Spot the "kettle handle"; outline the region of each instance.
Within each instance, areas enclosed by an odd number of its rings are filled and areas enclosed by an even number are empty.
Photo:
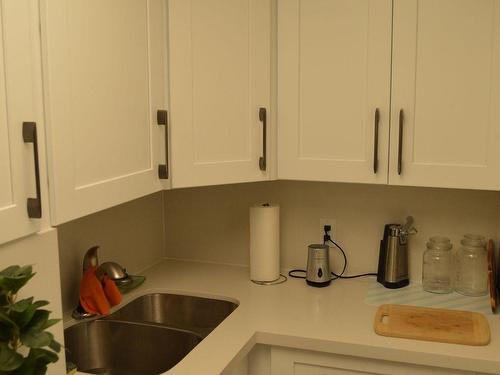
[[[401,233],[404,235],[413,235],[419,232],[418,231],[413,225],[414,223],[414,219],[413,216],[408,216],[406,222],[401,229]]]

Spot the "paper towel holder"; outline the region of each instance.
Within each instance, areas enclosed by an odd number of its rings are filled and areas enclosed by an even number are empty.
[[[278,278],[278,279],[271,281],[264,281],[250,280],[254,283],[258,285],[265,285],[267,286],[272,285],[276,285],[281,284],[287,281],[287,277],[285,275],[281,274],[280,274]]]
[[[279,205],[271,204],[265,201],[250,207],[250,280],[257,285],[275,285],[283,283],[287,281],[287,277],[279,272]],[[266,238],[270,241],[262,241],[262,238]]]

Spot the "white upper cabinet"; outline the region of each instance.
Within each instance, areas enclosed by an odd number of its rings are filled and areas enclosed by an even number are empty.
[[[291,179],[375,183],[387,183],[388,149],[389,135],[392,1],[388,0],[278,0],[278,176],[282,179]]]
[[[46,215],[47,211],[41,207],[41,181],[35,177],[35,152],[42,151],[42,144],[35,150],[34,142],[35,128],[38,132],[38,141],[43,142],[44,135],[42,125],[43,120],[40,51],[40,43],[38,29],[38,2],[33,0],[18,0],[14,1],[0,1],[0,156],[0,244],[38,231],[41,227],[41,214]],[[44,169],[43,153],[39,159],[39,166]],[[26,142],[23,136],[23,126],[25,128]],[[28,214],[28,198],[30,202],[30,214]],[[44,171],[40,171],[39,176],[44,176]]]
[[[165,2],[161,0],[52,0],[42,2],[44,69],[47,126],[48,132],[50,188],[54,225],[161,190],[163,186],[158,174],[158,165],[164,161],[165,140],[164,127],[157,124],[157,110],[166,110],[166,15]]]
[[[394,41],[390,180],[391,184],[499,190],[500,186],[500,69],[500,0],[395,0],[394,5]]]
[[[264,135],[264,121],[268,132],[271,125],[270,117],[271,29],[271,0],[169,0],[169,48],[172,178],[172,187],[196,186],[264,180],[268,178],[269,162],[265,163],[264,156],[268,157],[271,152],[269,138]]]

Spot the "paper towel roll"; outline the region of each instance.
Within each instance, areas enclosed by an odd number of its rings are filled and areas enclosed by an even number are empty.
[[[279,230],[280,226],[279,219],[279,206],[271,204],[262,204],[250,207],[250,279],[254,281],[262,281],[267,282],[277,280],[280,276],[280,237]]]

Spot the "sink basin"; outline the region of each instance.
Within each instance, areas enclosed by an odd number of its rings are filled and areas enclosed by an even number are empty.
[[[64,332],[68,360],[76,364],[79,371],[94,374],[152,375],[167,371],[185,357],[195,346],[236,309],[237,304],[227,301],[183,295],[156,293],[139,297],[109,316],[92,321],[80,323],[68,328]]]
[[[141,374],[145,375],[162,373],[170,369],[181,360],[201,341],[202,337],[191,332],[138,323],[98,320],[88,322],[84,322],[66,329],[64,333],[67,352],[67,359],[77,365],[79,371],[94,374],[113,374],[134,375]]]
[[[237,304],[228,301],[183,295],[157,293],[145,295],[134,300],[123,307],[105,319],[110,320],[156,323],[164,326],[192,331],[204,337],[206,336],[237,308]]]

